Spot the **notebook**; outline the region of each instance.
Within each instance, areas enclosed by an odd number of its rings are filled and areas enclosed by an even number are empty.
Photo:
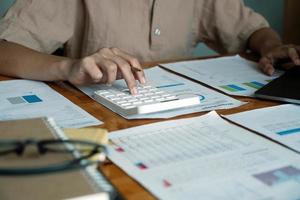
[[[255,96],[259,98],[274,100],[292,103],[300,104],[300,67],[293,67],[293,68],[285,72],[285,74],[275,79],[266,85],[255,92]]]
[[[95,199],[109,199],[108,187],[106,182],[103,189],[103,181],[101,178],[101,174],[94,168],[89,168],[64,172],[60,172],[43,175],[21,176],[0,176],[0,199],[14,200],[19,199],[41,199],[45,200],[50,199],[60,199],[84,197],[87,199],[97,198]],[[0,121],[0,139],[29,139],[27,138],[44,139],[55,138],[63,136],[63,132],[57,127],[55,125],[51,119],[45,118],[36,118],[34,119],[15,120],[7,121]],[[30,156],[22,156],[16,160],[16,156],[0,156],[0,167],[15,166],[25,166],[29,165],[32,166],[32,163],[37,162],[36,157],[31,158]],[[57,161],[57,159],[68,159],[71,155],[63,155],[47,156],[47,162],[52,161]]]

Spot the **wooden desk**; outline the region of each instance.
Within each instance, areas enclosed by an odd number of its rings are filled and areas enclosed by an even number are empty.
[[[91,99],[87,96],[75,88],[67,84],[48,83],[51,87],[82,108],[100,120],[104,122],[104,124],[98,127],[109,129],[107,130],[112,131],[155,122],[163,120],[127,120],[114,113],[98,103]],[[135,181],[123,172],[122,170],[112,163],[108,163],[102,167],[102,171],[115,186],[123,196],[126,199],[155,199],[151,194]],[[236,108],[225,110],[218,110],[217,112],[220,114],[230,114],[253,109],[271,106],[278,105],[279,103],[268,101],[259,100],[251,98],[243,97],[236,97],[236,99],[250,103],[243,106]],[[199,113],[193,114],[177,117],[175,119],[191,117],[202,115],[208,112],[203,112]],[[154,62],[145,64],[145,68],[148,67],[155,66],[157,63]],[[11,79],[11,78],[0,76],[0,80],[7,80]]]

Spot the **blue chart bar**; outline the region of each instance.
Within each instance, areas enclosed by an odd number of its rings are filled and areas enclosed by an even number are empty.
[[[42,101],[38,96],[34,95],[25,95],[27,96],[22,96],[24,100],[25,99],[28,103],[33,103],[42,102]]]
[[[285,135],[297,133],[300,133],[300,128],[293,128],[295,129],[286,130],[278,132],[276,133],[279,135]]]
[[[242,91],[247,90],[243,88],[236,85],[231,84],[229,85],[228,86],[238,91]]]
[[[266,84],[259,83],[261,82],[253,81],[251,83],[256,85],[260,87],[262,87]]]
[[[184,85],[184,83],[175,83],[177,84],[173,84],[165,85],[157,86],[157,88],[164,88],[177,86]]]

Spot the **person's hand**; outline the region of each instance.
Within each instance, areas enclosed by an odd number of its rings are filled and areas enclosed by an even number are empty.
[[[292,45],[280,45],[278,46],[273,48],[263,54],[259,61],[259,66],[264,73],[268,75],[272,75],[274,71],[274,66],[281,60],[288,60],[291,62],[281,66],[285,69],[288,69],[296,65],[296,66],[300,66],[300,61],[299,57],[300,53],[300,46]]]
[[[117,79],[124,78],[132,95],[137,93],[136,84],[136,78],[140,83],[145,84],[146,82],[144,73],[138,60],[134,57],[124,52],[117,48],[103,48],[94,54],[83,58],[76,61],[72,64],[67,73],[67,78],[70,83],[77,85],[81,85],[91,83],[105,83],[109,85],[113,83]]]

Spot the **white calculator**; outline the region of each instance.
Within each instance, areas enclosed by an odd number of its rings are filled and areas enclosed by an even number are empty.
[[[140,85],[137,87],[138,95],[131,95],[128,89],[123,89],[123,90],[113,87],[108,87],[104,89],[98,90],[94,92],[93,98],[100,103],[113,111],[125,116],[140,114],[145,114],[163,111],[181,108],[185,107],[194,106],[200,104],[200,100],[198,96],[190,94],[181,95],[177,95],[171,94],[163,90],[150,85]]]

